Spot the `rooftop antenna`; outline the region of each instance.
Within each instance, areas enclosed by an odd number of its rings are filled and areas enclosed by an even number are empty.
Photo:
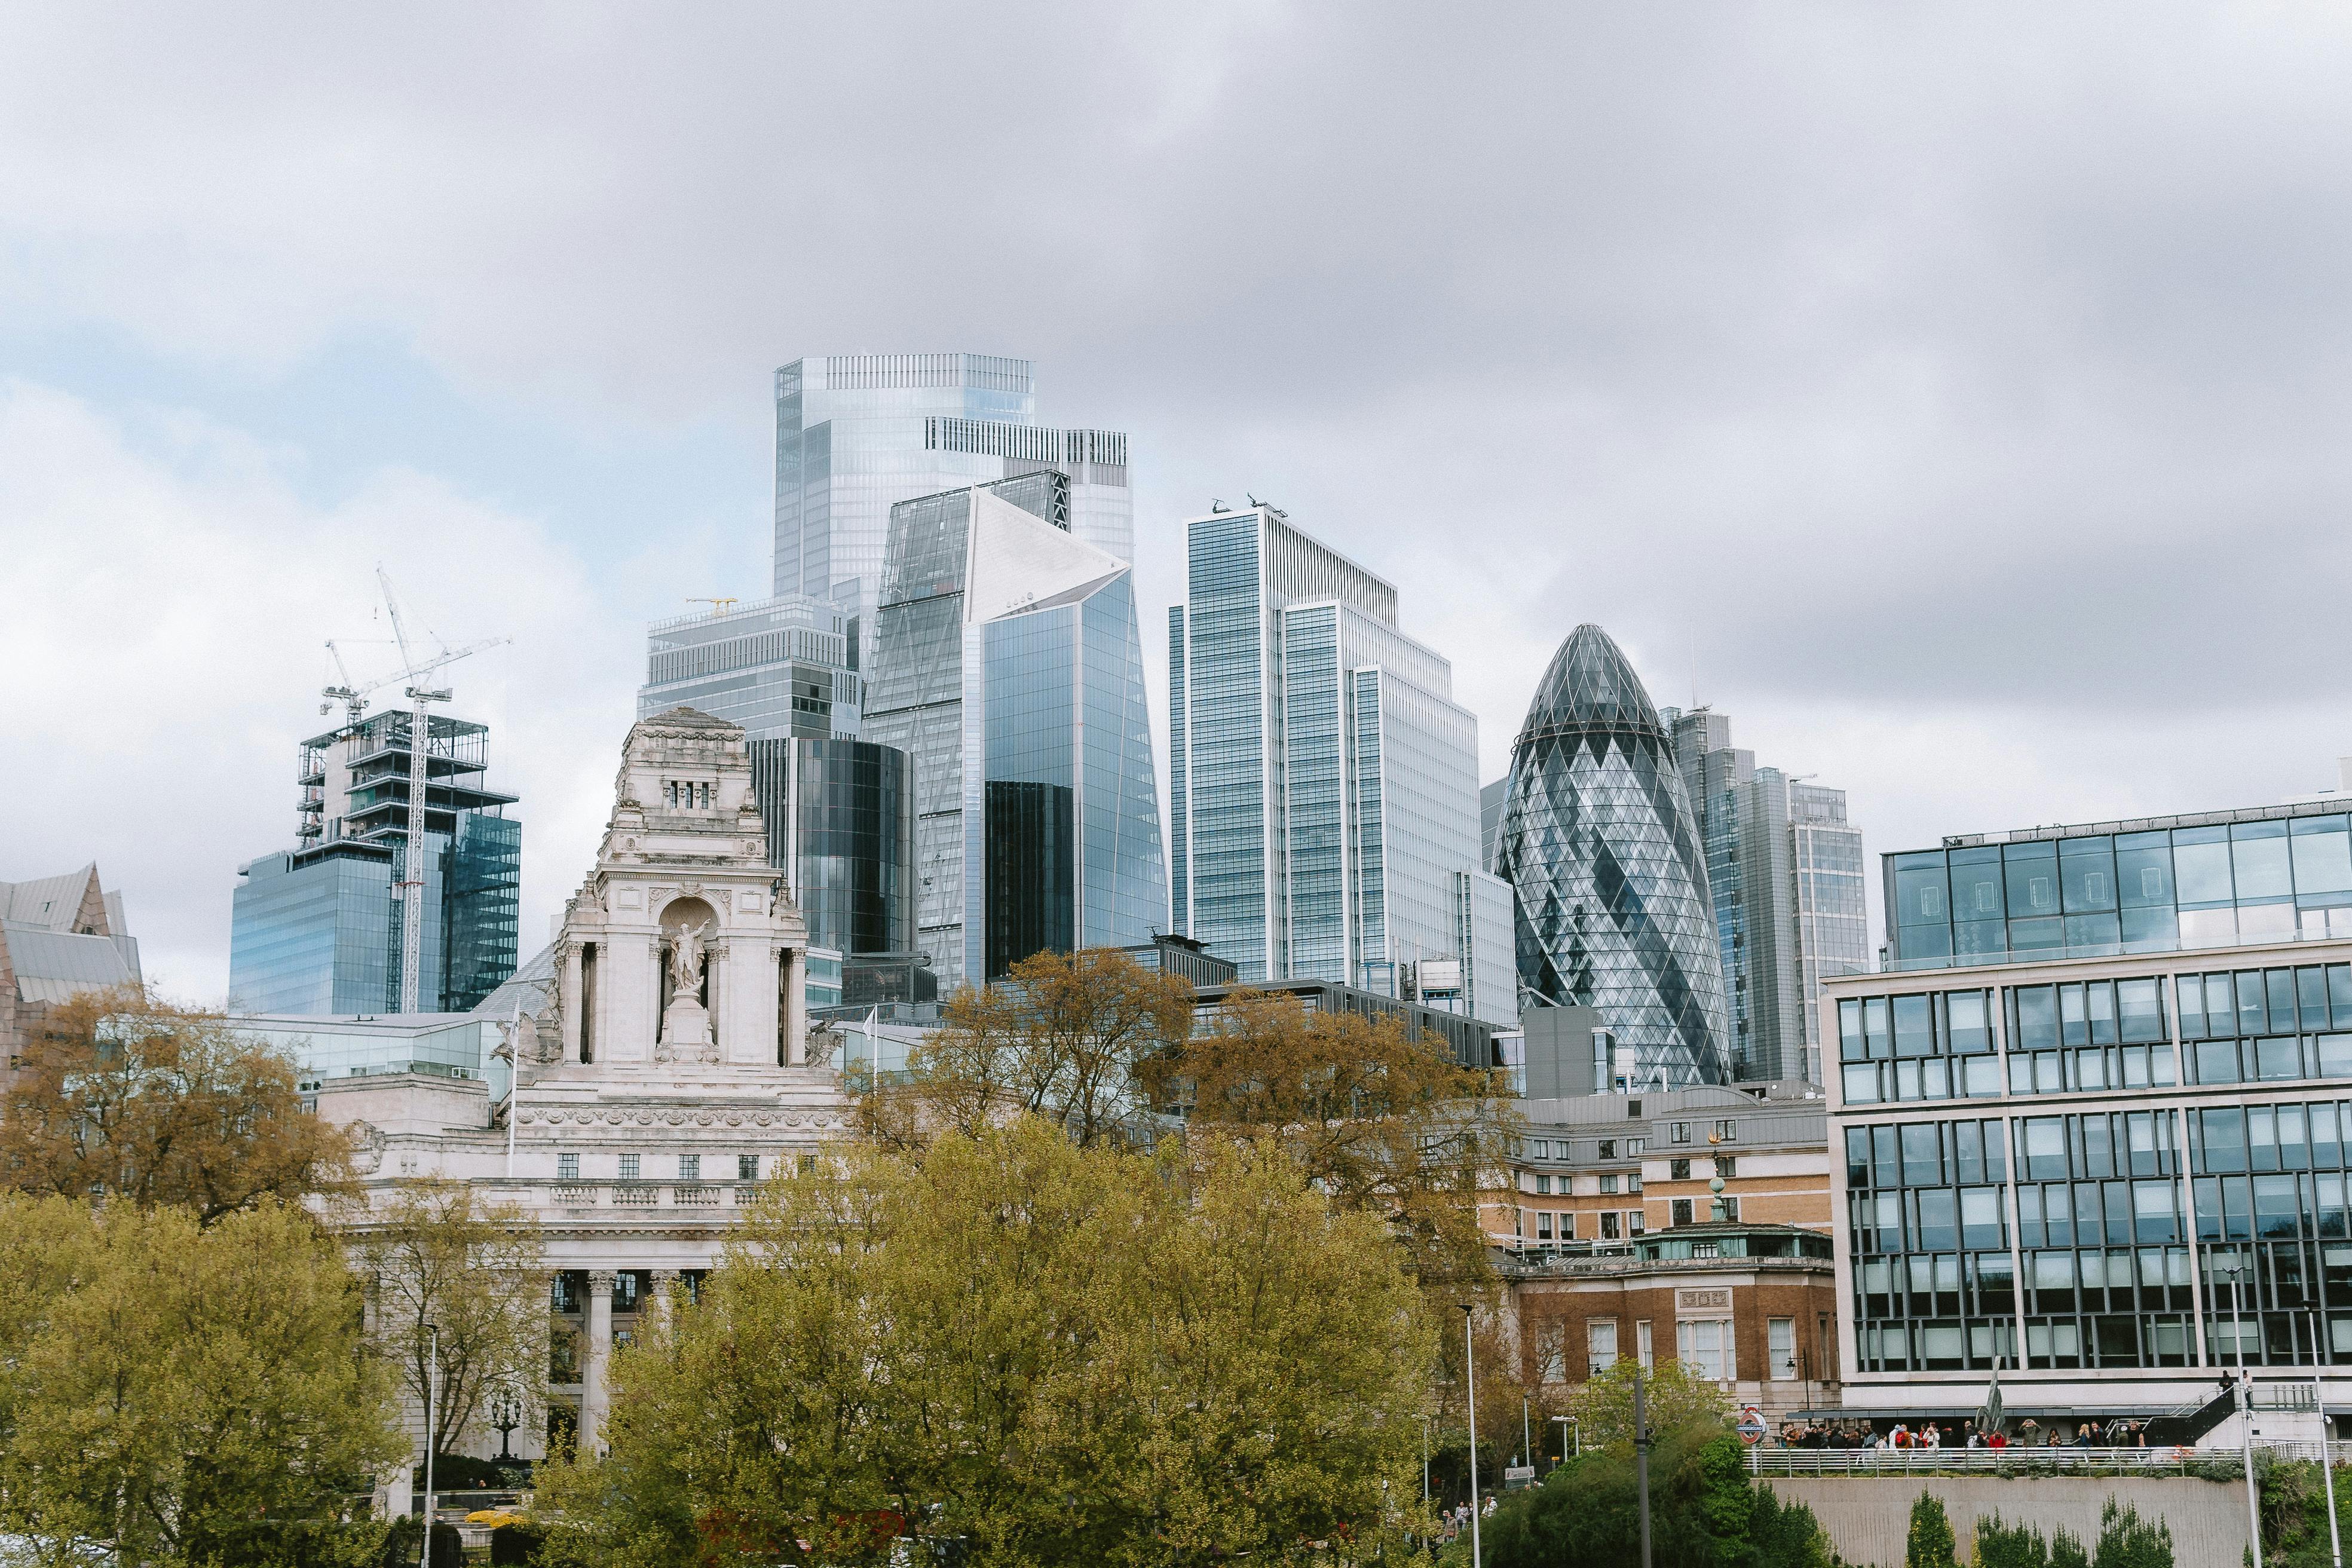
[[[327,643],[340,682],[322,690],[322,713],[338,699],[346,705],[346,723],[337,733],[339,737],[356,733],[362,723],[371,693],[401,682],[410,701],[409,777],[403,880],[398,883],[404,906],[403,962],[399,1011],[405,1015],[418,1012],[424,895],[423,871],[429,733],[428,703],[449,701],[451,689],[424,686],[423,678],[471,655],[512,640],[503,637],[480,639],[451,647],[420,622],[416,628],[434,644],[430,654],[412,646],[408,627],[391,578],[379,563],[375,574],[400,654],[402,668],[363,686],[352,682],[335,641]]]

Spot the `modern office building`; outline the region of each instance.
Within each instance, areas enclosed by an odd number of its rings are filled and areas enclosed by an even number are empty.
[[[1884,857],[1890,915],[1883,971],[1822,982],[1840,1047],[1829,1087],[1850,1404],[1891,1414],[1972,1411],[1996,1367],[2012,1415],[2064,1420],[2164,1417],[2150,1441],[2237,1440],[2226,1398],[2186,1415],[2242,1357],[2254,1376],[2254,1425],[2266,1436],[2316,1436],[2308,1394],[2315,1364],[2331,1406],[2352,1394],[2352,822],[2339,798],[2279,806],[1951,837],[1936,848]]]
[[[48,1007],[85,992],[142,982],[138,942],[128,931],[121,893],[104,889],[93,863],[60,875],[18,882],[0,881],[0,1089],[12,1083],[26,1044]]]
[[[1067,527],[1074,536],[1129,563],[1134,556],[1127,436],[1118,432],[1039,425],[1031,362],[965,353],[818,355],[786,363],[775,374],[777,444],[774,535],[774,593],[828,600],[856,619],[865,650],[872,650],[891,510],[898,502],[1052,468],[1066,475]]]
[[[786,871],[815,950],[859,955],[908,952],[913,948],[913,791],[908,755],[897,748],[856,739],[754,739],[749,742],[754,794],[765,824],[771,863]]]
[[[1567,637],[1546,671],[1516,742],[1496,858],[1497,871],[1516,890],[1517,977],[1532,1000],[1596,1008],[1617,1047],[1633,1054],[1632,1088],[1655,1090],[1727,1081],[1734,1071],[1720,953],[1704,845],[1669,733],[1623,654],[1600,627],[1585,624]]]
[[[1864,867],[1860,829],[1846,821],[1844,792],[1790,778],[1780,769],[1756,766],[1753,752],[1731,746],[1729,717],[1707,709],[1663,710],[1705,849],[1729,1019],[1733,1077],[1742,1081],[1821,1077],[1819,976],[1864,970],[1869,959]]]
[[[1277,508],[1261,506],[1189,521],[1187,602],[1170,610],[1171,859],[1174,926],[1237,966],[1243,981],[1318,980],[1400,997],[1437,999],[1493,1024],[1516,1019],[1518,995],[1508,949],[1509,890],[1481,865],[1475,716],[1452,700],[1450,664],[1400,630],[1394,587],[1296,528]]]
[[[239,1012],[314,1016],[396,1013],[400,996],[407,847],[411,713],[385,710],[302,743],[297,845],[246,863],[233,896],[230,1003]],[[520,826],[505,813],[519,798],[486,788],[487,726],[436,714],[428,722],[419,995],[434,1013],[465,1013],[513,973],[517,963]]]
[[[1146,942],[1168,915],[1132,574],[1127,562],[1075,536],[1067,475],[1046,468],[1022,477],[900,502],[892,510],[865,722],[867,740],[900,749],[913,760],[916,939],[944,990],[998,978],[1034,952]]]
[[[856,737],[859,731],[862,692],[849,615],[827,599],[793,594],[739,606],[721,602],[712,613],[667,618],[648,626],[647,679],[638,693],[638,717],[646,718],[682,706],[740,725],[751,739]]]

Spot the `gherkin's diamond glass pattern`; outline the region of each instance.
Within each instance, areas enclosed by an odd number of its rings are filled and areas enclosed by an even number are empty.
[[[1515,746],[1496,870],[1516,890],[1517,963],[1522,987],[1549,1003],[1595,1006],[1620,1050],[1633,1051],[1637,1086],[1671,1087],[1729,1079],[1728,1028],[1717,937],[1703,850],[1667,732],[1624,656],[1600,627],[1586,624],[1566,639],[1547,671]]]

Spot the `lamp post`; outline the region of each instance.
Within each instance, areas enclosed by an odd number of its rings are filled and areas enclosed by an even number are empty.
[[[1633,1374],[1633,1414],[1636,1431],[1634,1439],[1637,1466],[1641,1558],[1642,1568],[1653,1568],[1648,1460],[1651,1440],[1646,1420],[1643,1373],[1637,1363]]]
[[[420,1563],[423,1568],[431,1568],[432,1531],[435,1513],[434,1462],[437,1425],[438,1352],[438,1324],[428,1324],[429,1353],[427,1374],[427,1421],[425,1440],[425,1451],[424,1511]]]
[[[510,1439],[512,1431],[521,1425],[522,1407],[520,1398],[510,1385],[503,1385],[494,1400],[491,1412],[493,1426],[501,1433],[501,1449],[498,1459],[501,1464],[512,1462],[514,1458],[510,1452]]]
[[[2252,1405],[2250,1384],[2246,1378],[2244,1348],[2241,1313],[2240,1279],[2246,1266],[2242,1260],[2226,1265],[2223,1269],[2231,1278],[2232,1291],[2232,1325],[2238,1358],[2238,1404],[2242,1423],[2242,1453],[2248,1496],[2253,1568],[2263,1568],[2258,1498],[2252,1458]]]
[[[1570,1432],[1562,1435],[1562,1463],[1570,1458],[1572,1442],[1575,1446],[1575,1452],[1580,1454],[1580,1438],[1577,1417],[1570,1415],[1562,1415],[1549,1418],[1554,1425],[1565,1425],[1571,1428]]]
[[[2333,1480],[2333,1468],[2330,1457],[2328,1423],[2325,1406],[2325,1394],[2320,1374],[2323,1359],[2322,1324],[2317,1313],[2311,1315],[2314,1336],[2314,1365],[2313,1379],[2315,1407],[2321,1423],[2321,1449],[2322,1484],[2327,1497],[2330,1531],[2331,1558],[2333,1568],[2343,1568],[2343,1559]]]
[[[1472,1568],[1483,1568],[1477,1469],[1475,1377],[1475,1352],[1472,1340],[1473,1304],[1458,1303],[1465,1315],[1466,1412],[1469,1436],[1469,1505],[1473,1551]]]

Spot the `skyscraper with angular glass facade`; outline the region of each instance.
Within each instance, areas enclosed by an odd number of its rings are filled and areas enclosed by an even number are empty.
[[[1036,951],[1146,943],[1166,918],[1167,898],[1131,571],[1126,562],[1074,536],[1069,477],[1053,469],[901,502],[892,509],[866,712],[866,738],[905,751],[913,760],[916,940],[945,987],[992,981]]]
[[[1820,1079],[1819,978],[1865,968],[1868,958],[1865,882],[1860,829],[1847,822],[1843,792],[1790,779],[1780,769],[1756,766],[1753,752],[1731,746],[1729,717],[1705,708],[1685,711],[1669,708],[1662,711],[1689,795],[1704,848],[1725,984],[1734,1079],[1741,1080]]]
[[[892,506],[904,500],[1052,467],[1066,474],[1070,532],[1126,563],[1133,559],[1132,503],[1128,475],[1128,438],[1123,433],[1038,425],[1032,363],[1025,360],[965,353],[815,355],[782,366],[775,374],[777,447],[774,522],[774,594],[826,599],[857,620],[864,651],[871,651]]]
[[[298,846],[247,863],[233,894],[230,1001],[239,1011],[306,1015],[394,1013],[399,1008],[405,904],[398,889],[406,874],[411,713],[390,710],[303,742]],[[419,997],[428,1012],[466,1012],[514,973],[519,954],[520,822],[505,814],[519,797],[486,789],[487,726],[436,715],[428,720]]]
[[[1171,844],[1175,926],[1238,967],[1243,981],[1320,979],[1399,996],[1426,991],[1459,1000],[1460,1010],[1496,1023],[1517,1019],[1517,990],[1508,952],[1508,889],[1482,868],[1475,716],[1451,700],[1449,663],[1398,629],[1395,588],[1288,523],[1277,509],[1260,507],[1188,521],[1188,599],[1170,615]]]
[[[2255,1424],[2264,1438],[2317,1436],[2309,1394],[2315,1367],[2330,1408],[2352,1397],[2352,821],[2343,799],[1946,838],[1935,848],[1884,856],[1889,929],[1882,972],[1824,981],[1839,1060],[1830,1077],[1840,1289],[1847,1298],[1848,1406],[1889,1413],[1972,1413],[1996,1369],[2012,1417],[2149,1419],[2148,1445],[2235,1440],[2229,1398],[2215,1386],[2242,1359],[2254,1376]]]
[[[1517,963],[1521,985],[1546,1003],[1593,1006],[1618,1051],[1633,1053],[1633,1087],[1671,1088],[1727,1081],[1734,1071],[1718,938],[1700,830],[1667,730],[1622,653],[1599,626],[1585,624],[1564,641],[1546,672],[1516,741],[1496,865],[1517,893]]]

